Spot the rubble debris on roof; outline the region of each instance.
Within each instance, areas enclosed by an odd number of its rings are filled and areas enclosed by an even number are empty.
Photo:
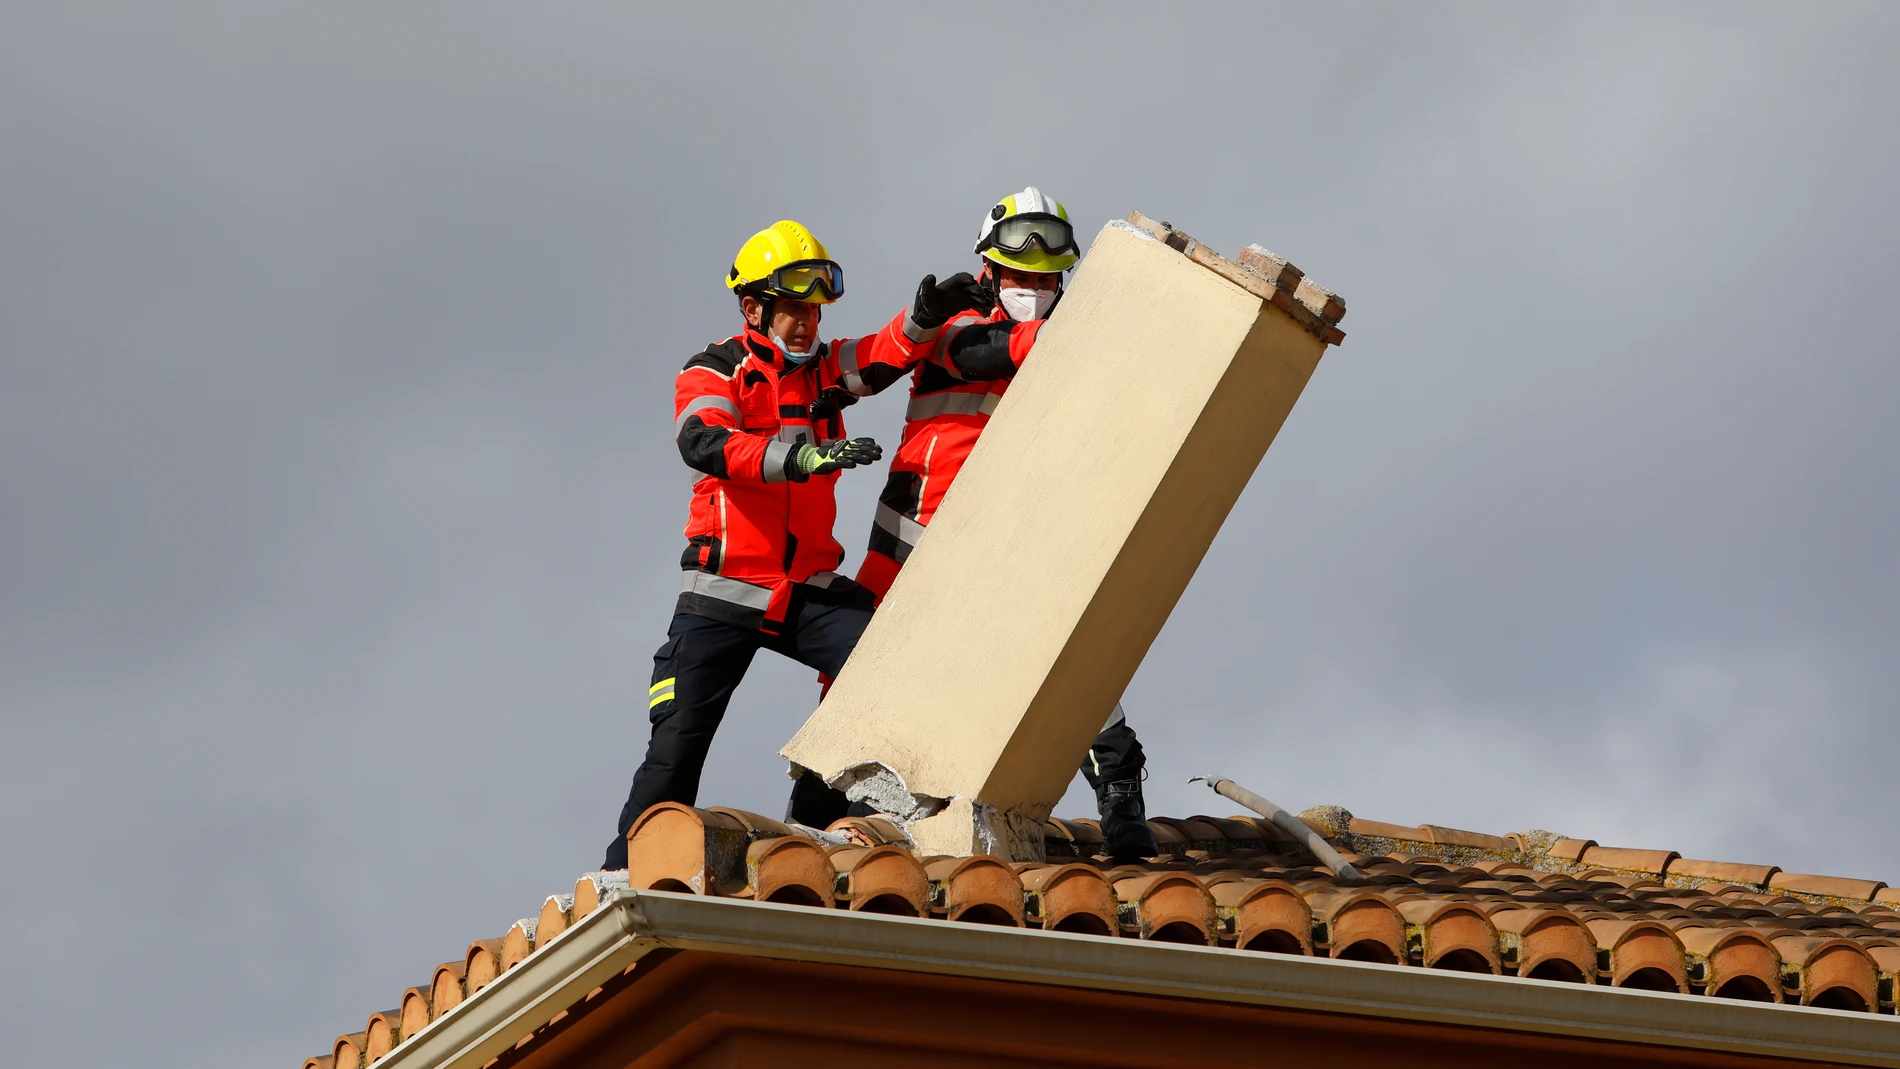
[[[1774,866],[1685,859],[1674,851],[1616,848],[1538,830],[1495,836],[1433,825],[1405,826],[1360,819],[1334,806],[1300,814],[1366,876],[1358,885],[1339,881],[1271,823],[1253,816],[1161,818],[1150,821],[1163,853],[1138,865],[1114,865],[1094,853],[1103,840],[1096,820],[1050,820],[1045,827],[1046,862],[1009,862],[993,857],[917,856],[896,824],[880,818],[847,818],[830,828],[855,840],[848,845],[821,842],[784,823],[744,811],[668,804],[651,808],[634,827],[629,871],[581,876],[572,894],[553,896],[499,938],[477,940],[420,986],[403,990],[397,1008],[371,1014],[365,1030],[340,1036],[304,1069],[362,1069],[507,971],[623,888],[662,890],[969,923],[1033,927],[1106,937],[1182,943],[1891,1014],[1900,982],[1900,891],[1880,881],[1782,872]]]

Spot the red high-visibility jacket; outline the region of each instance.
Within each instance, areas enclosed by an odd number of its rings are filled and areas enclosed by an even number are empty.
[[[675,438],[685,463],[696,472],[683,557],[684,585],[676,610],[775,633],[784,620],[793,582],[825,586],[844,580],[834,573],[844,554],[833,534],[835,473],[797,481],[787,463],[797,444],[827,444],[847,436],[836,407],[822,407],[814,421],[813,405],[828,388],[866,396],[901,378],[919,341],[933,338],[901,314],[876,335],[822,344],[808,363],[792,367],[769,339],[751,327],[694,355],[675,380]]]
[[[867,555],[856,578],[881,599],[958,473],[1034,343],[1043,320],[1019,322],[1008,319],[999,306],[987,315],[969,311],[951,319],[934,338],[917,346],[905,428],[875,515]]]

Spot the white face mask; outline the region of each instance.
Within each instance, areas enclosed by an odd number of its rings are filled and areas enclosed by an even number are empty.
[[[1045,318],[1060,292],[1055,290],[1016,288],[1003,288],[998,291],[998,302],[1010,319],[1021,322],[1037,320]]]
[[[774,345],[780,349],[786,360],[791,366],[799,366],[810,360],[816,353],[819,347],[816,343],[812,344],[808,352],[794,352],[790,350],[786,341],[773,333],[770,337]]]

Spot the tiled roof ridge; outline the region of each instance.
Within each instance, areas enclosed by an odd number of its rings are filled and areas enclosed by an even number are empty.
[[[1314,807],[1299,815],[1367,876],[1360,886],[1341,883],[1270,822],[1254,816],[1158,818],[1150,822],[1163,852],[1140,865],[1115,865],[1094,853],[1102,841],[1098,822],[1088,819],[1047,821],[1045,863],[916,855],[900,827],[882,818],[846,818],[822,833],[739,810],[665,804],[650,809],[633,828],[629,871],[587,873],[498,938],[477,940],[356,1032],[337,1037],[329,1053],[305,1060],[305,1069],[364,1069],[538,951],[622,889],[687,891],[696,894],[1244,949],[1852,1008],[1893,1015],[1900,978],[1900,891],[1879,881],[1787,873],[1773,866],[1682,859],[1675,851],[1617,849],[1536,829],[1497,836],[1434,825],[1410,827],[1364,820],[1339,807]]]
[[[1497,836],[1434,825],[1403,826],[1361,819],[1340,807],[1324,806],[1305,810],[1299,816],[1340,850],[1367,855],[1407,855],[1456,865],[1517,865],[1537,873],[1577,875],[1599,872],[1616,876],[1653,878],[1666,887],[1691,889],[1738,885],[1758,892],[1779,894],[1820,905],[1849,905],[1875,902],[1900,907],[1900,888],[1889,887],[1884,881],[1787,872],[1776,866],[1683,858],[1675,851],[1605,847],[1595,840],[1573,838],[1538,828]]]

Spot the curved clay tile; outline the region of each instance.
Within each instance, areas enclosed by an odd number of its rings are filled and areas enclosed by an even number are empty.
[[[747,880],[752,897],[756,900],[817,907],[831,907],[836,888],[836,875],[823,848],[812,840],[797,836],[756,840],[748,846],[746,858]]]
[[[1024,926],[1024,887],[1007,861],[991,855],[979,855],[966,858],[948,857],[925,866],[931,885],[932,908],[949,920],[1017,927]]]
[[[537,945],[544,944],[565,931],[569,925],[571,912],[574,902],[574,895],[548,896],[537,916],[535,933]]]
[[[928,913],[928,880],[921,864],[906,849],[893,845],[885,845],[867,849],[862,847],[835,847],[827,852],[834,871],[844,876],[844,898],[850,910],[921,917]]]
[[[1017,878],[1027,894],[1025,904],[1027,914],[1038,920],[1044,929],[1114,937],[1118,930],[1118,901],[1110,884],[1101,871],[1088,864],[1071,863],[1062,865],[1032,866],[1021,872]]]
[[[332,1063],[335,1069],[363,1069],[363,1052],[366,1038],[363,1032],[337,1037],[333,1044]]]
[[[787,824],[756,813],[720,806],[705,807],[707,812],[721,815],[735,820],[746,830],[748,837],[754,839],[783,837],[798,834]]]
[[[431,1020],[438,1019],[461,1003],[466,997],[464,984],[466,965],[464,961],[459,960],[439,965],[434,972],[430,986],[429,1005],[431,1012]]]
[[[1683,992],[1688,992],[1688,963],[1683,945],[1666,925],[1650,919],[1608,919],[1590,918],[1585,922],[1598,944],[1599,978],[1615,987]]]
[[[1542,908],[1512,908],[1490,913],[1490,920],[1498,931],[1506,958],[1520,977],[1595,984],[1597,975],[1597,945],[1594,936],[1582,920],[1562,909]]]
[[[1164,872],[1116,880],[1114,889],[1119,902],[1132,909],[1134,935],[1146,940],[1217,946],[1218,924],[1213,897],[1198,878],[1186,873]]]
[[[512,968],[530,955],[536,945],[536,933],[538,929],[537,918],[522,918],[515,922],[504,937],[500,955],[500,968],[504,972]]]
[[[1323,924],[1328,956],[1339,959],[1402,964],[1406,959],[1406,932],[1404,919],[1390,902],[1372,891],[1335,890],[1331,892],[1309,893],[1304,895],[1316,920]]]
[[[1394,904],[1407,923],[1408,948],[1417,947],[1420,963],[1426,967],[1459,971],[1499,973],[1501,969],[1498,933],[1481,911],[1470,905],[1438,898],[1408,898]]]
[[[1420,824],[1419,829],[1426,841],[1443,846],[1457,846],[1499,852],[1514,852],[1517,848],[1505,837],[1434,825]]]
[[[1715,881],[1723,884],[1765,888],[1769,881],[1780,869],[1776,866],[1743,864],[1693,859],[1679,858],[1670,863],[1666,871],[1667,877]]]
[[[1245,849],[1252,850],[1265,850],[1270,840],[1261,830],[1257,823],[1238,819],[1198,814],[1188,819],[1192,821],[1205,823],[1216,829],[1225,840],[1229,851]]]
[[[467,996],[472,996],[501,974],[500,953],[504,938],[476,940],[470,944],[465,954],[464,985]]]
[[[429,987],[410,987],[405,990],[400,1002],[400,1036],[405,1041],[419,1032],[429,1024],[433,1018]]]
[[[826,830],[846,834],[861,844],[872,846],[893,845],[907,845],[911,842],[903,829],[887,818],[866,816],[848,816],[832,822]]]
[[[733,816],[666,801],[647,808],[628,832],[628,884],[633,889],[684,892],[712,896],[736,894],[745,888],[744,860],[749,837],[745,826]]]
[[[1795,936],[1772,939],[1785,965],[1794,967],[1799,973],[1800,1004],[1858,1011],[1874,1011],[1878,1003],[1878,971],[1870,954],[1858,944],[1845,939]]]
[[[1769,890],[1805,894],[1852,901],[1871,901],[1886,884],[1882,881],[1865,880],[1783,872],[1774,875],[1768,882]]]
[[[1661,876],[1680,855],[1674,851],[1631,849],[1593,846],[1584,850],[1577,861],[1584,866],[1622,872],[1646,873]]]
[[[366,1065],[373,1064],[392,1050],[401,1041],[400,1008],[381,1011],[369,1016],[365,1030],[364,1061]]]
[[[626,871],[597,871],[585,874],[576,881],[570,909],[570,924],[576,924],[599,908],[600,904],[616,892],[629,888],[629,877]]]
[[[325,1055],[309,1057],[304,1061],[302,1069],[334,1069],[334,1056],[326,1053]]]
[[[1312,956],[1312,911],[1295,887],[1283,880],[1226,880],[1211,887],[1218,912],[1232,917],[1229,927],[1236,949]]]
[[[1697,971],[1696,981],[1710,996],[1769,1002],[1782,1002],[1781,979],[1781,957],[1775,948],[1755,930],[1741,926],[1722,927],[1685,927],[1677,929],[1676,934],[1688,952],[1693,955]]]
[[[1224,854],[1229,850],[1228,838],[1219,827],[1209,822],[1192,818],[1178,818],[1156,817],[1149,821],[1150,825],[1165,825],[1174,831],[1189,850],[1207,851],[1211,854]]]
[[[1559,837],[1553,841],[1546,851],[1546,857],[1559,861],[1575,862],[1580,858],[1584,851],[1597,845],[1594,840]]]

